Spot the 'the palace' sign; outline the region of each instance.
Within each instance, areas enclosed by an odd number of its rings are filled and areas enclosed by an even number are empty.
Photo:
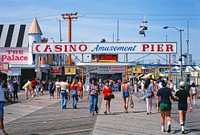
[[[157,43],[149,42],[145,43],[139,42],[141,43],[133,42],[129,42],[127,43],[34,43],[33,46],[33,53],[36,54],[46,54],[65,53],[71,53],[78,54],[83,53],[96,54],[106,53],[119,54],[119,53],[123,54],[128,53],[128,54],[135,53],[157,53],[161,54],[168,53],[176,53],[176,43],[174,42],[155,42]]]
[[[17,48],[7,47],[4,47],[0,48],[0,62],[8,62],[10,64],[20,64],[18,65],[25,64],[30,64],[28,65],[32,64],[32,55],[33,54],[29,53],[29,48],[25,47],[18,48],[17,46]]]

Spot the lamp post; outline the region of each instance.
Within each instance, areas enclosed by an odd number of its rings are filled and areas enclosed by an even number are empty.
[[[181,80],[179,81],[183,81],[183,77],[182,66],[182,32],[185,30],[181,29],[176,28],[178,27],[170,26],[166,26],[162,28],[165,29],[172,28],[176,30],[180,33],[180,56],[179,61],[181,62],[180,65],[180,72]]]

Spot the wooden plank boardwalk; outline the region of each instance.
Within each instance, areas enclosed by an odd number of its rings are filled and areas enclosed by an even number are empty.
[[[77,135],[86,135],[90,134],[96,119],[96,116],[90,116],[89,111],[89,102],[86,98],[78,103],[78,109],[71,109],[71,101],[67,103],[67,109],[61,109],[60,106],[60,100],[58,99],[49,99],[49,97],[46,93],[44,96],[40,96],[32,98],[25,100],[23,96],[21,96],[21,100],[17,103],[12,104],[8,104],[5,108],[5,127],[7,131],[10,135],[66,135],[70,134]],[[87,95],[87,93],[84,94]]]
[[[96,122],[94,129],[92,133],[94,135],[165,135],[169,133],[165,132],[161,132],[160,121],[160,114],[156,112],[156,108],[153,108],[152,113],[152,115],[147,115],[146,112],[146,106],[143,100],[141,100],[138,98],[134,96],[134,109],[129,109],[129,113],[124,113],[123,106],[123,101],[120,93],[115,93],[115,99],[111,101],[111,114],[107,115],[103,114],[104,110],[102,109],[100,111],[98,116]],[[182,133],[180,131],[180,127],[179,123],[172,119],[171,123],[172,125],[172,130],[170,134],[174,134],[178,135]],[[192,135],[195,134],[188,129],[186,131],[188,135]],[[101,107],[102,108],[103,108],[103,103]]]

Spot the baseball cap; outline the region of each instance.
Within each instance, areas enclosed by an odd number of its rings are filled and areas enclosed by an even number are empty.
[[[162,79],[161,84],[164,88],[167,84],[164,79],[163,81]]]

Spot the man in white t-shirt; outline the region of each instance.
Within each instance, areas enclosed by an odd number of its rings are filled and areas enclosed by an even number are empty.
[[[5,130],[4,127],[4,122],[3,124],[4,118],[3,119],[4,116],[4,104],[5,98],[3,90],[1,83],[0,84],[0,127],[2,134],[3,135],[8,135]]]

